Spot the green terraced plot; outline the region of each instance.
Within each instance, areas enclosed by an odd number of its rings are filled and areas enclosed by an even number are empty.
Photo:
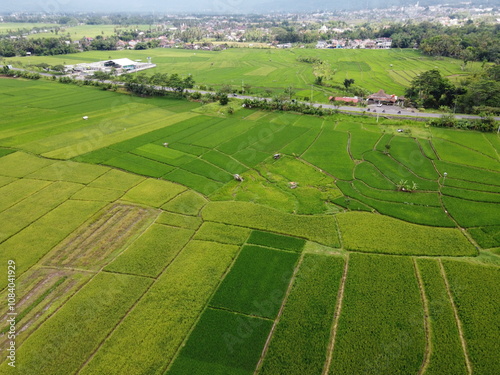
[[[176,184],[166,181],[147,179],[131,189],[123,196],[123,200],[149,205],[155,207],[160,207],[168,201],[176,196],[186,190],[186,188]]]
[[[250,244],[259,245],[278,249],[299,252],[302,250],[305,244],[305,240],[287,236],[280,235],[272,233],[259,231],[253,231],[247,241]]]
[[[296,262],[298,258],[297,254],[267,249],[262,247],[246,245],[242,250],[236,262],[211,300],[210,305],[250,315],[273,319],[276,315],[283,299]]]
[[[197,193],[191,190],[187,190],[168,202],[161,207],[168,211],[174,212],[182,214],[196,216],[204,205],[208,202],[204,197]]]
[[[40,169],[54,163],[54,161],[41,158],[28,154],[21,152],[15,152],[1,158],[0,169],[0,175],[4,176],[17,177],[23,177]]]
[[[390,190],[394,190],[396,187],[395,183],[386,178],[373,164],[367,162],[363,162],[355,166],[354,177],[355,179],[360,180],[367,184],[367,185],[377,189]]]
[[[345,295],[329,374],[379,374],[383,373],[400,374],[417,373],[422,363],[425,345],[424,324],[424,313],[418,285],[411,260],[403,257],[390,257],[375,255],[351,254],[349,261],[349,268],[345,288]]]
[[[258,318],[241,315],[226,311],[216,310],[210,308],[205,311],[180,354],[167,374],[186,374],[201,375],[208,374],[221,375],[225,374],[244,375],[252,375],[273,322]]]
[[[244,243],[249,236],[252,230],[242,227],[234,226],[212,222],[204,222],[203,224],[196,233],[196,234],[193,238],[198,240],[213,241],[221,243],[240,245]]]
[[[168,174],[165,178],[171,181],[173,181],[191,188],[205,195],[209,195],[221,187],[223,185],[219,182],[197,174],[192,173],[188,171],[181,169],[177,169],[172,172]]]
[[[496,353],[500,352],[500,343],[498,339],[500,332],[500,325],[498,325],[498,312],[500,308],[500,299],[498,287],[500,280],[500,271],[498,267],[484,267],[464,262],[443,261],[454,301],[457,307],[459,317],[463,326],[464,338],[466,342],[473,372],[478,374],[499,373],[500,367]],[[478,300],[478,296],[483,297]]]
[[[81,374],[107,373],[105,374],[142,373],[146,367],[151,373],[162,374],[173,358],[177,350],[196,321],[223,274],[231,263],[238,250],[237,246],[219,244],[211,242],[191,241],[162,274],[110,337],[105,341],[101,348],[82,370]],[[130,361],[131,356],[140,357],[142,361]]]
[[[148,230],[110,264],[105,269],[109,271],[146,276],[157,277],[162,270],[170,263],[184,246],[190,239],[194,232],[186,229],[168,227],[163,225],[153,224]]]
[[[458,229],[438,228],[417,225],[382,216],[369,213],[362,213],[352,212],[337,215],[343,242],[345,248],[356,251],[408,255],[423,255],[438,256],[442,255],[457,256],[473,256],[477,254],[476,249]]]
[[[201,218],[188,215],[177,214],[169,212],[162,212],[156,221],[157,223],[177,227],[195,230],[200,226],[202,222]]]
[[[444,204],[452,217],[463,227],[471,227],[487,225],[493,225],[498,224],[498,204],[492,203],[478,202],[446,196],[443,199]]]
[[[467,372],[464,355],[460,341],[460,337],[451,302],[447,293],[446,286],[441,274],[438,261],[427,259],[418,259],[417,263],[423,280],[423,285],[428,303],[430,315],[429,317],[430,329],[430,342],[429,365],[426,371],[427,374],[437,374],[451,373],[459,375],[465,375]]]
[[[304,154],[303,158],[307,161],[331,174],[336,178],[348,180],[352,178],[352,171],[354,168],[354,164],[347,151],[348,137],[347,133],[330,130],[323,130],[318,138]]]
[[[337,233],[337,226],[335,220],[332,216],[324,216],[290,215],[262,206],[245,202],[213,202],[208,204],[202,211],[202,216],[204,220],[230,224],[281,233],[287,233],[294,236],[301,237],[327,245],[337,247],[340,245]]]
[[[349,183],[342,181],[336,183],[346,196],[353,198],[361,202],[365,205],[374,209],[380,213],[413,223],[425,225],[444,227],[453,227],[454,223],[444,211],[442,207],[417,205],[412,202],[395,202],[385,201],[368,197],[362,194]],[[378,194],[385,194],[388,192],[382,191]],[[394,190],[394,198],[398,195]],[[402,193],[404,198],[404,194],[414,194],[412,193]]]
[[[126,191],[138,184],[144,180],[144,178],[133,174],[124,172],[114,169],[110,169],[110,170],[89,184],[90,187],[113,189],[121,191]]]
[[[59,374],[64,375],[77,371],[99,344],[115,326],[137,299],[141,296],[152,281],[149,279],[126,275],[121,275],[102,273],[95,278],[88,284],[73,298],[62,307],[58,314],[48,321],[26,340],[18,352],[19,358],[25,358],[18,363],[14,371],[18,374],[55,375]],[[0,366],[0,371],[8,371],[7,361]],[[57,356],[58,360],[56,365],[52,356]]]
[[[18,179],[20,180],[15,180],[5,185],[0,188],[0,212],[24,199],[35,193],[51,183],[47,181],[42,181],[27,179]]]
[[[161,177],[175,168],[172,166],[149,159],[139,156],[132,154],[127,153],[113,158],[104,162],[104,164],[142,175],[152,177]]]
[[[500,226],[496,225],[497,226],[487,226],[475,228],[469,228],[468,231],[474,239],[481,247],[485,248],[489,248],[500,247]]]
[[[276,375],[280,374],[287,375],[320,374],[324,366],[336,300],[344,263],[343,258],[314,255],[307,254],[304,258],[289,296],[287,300],[283,314],[273,336],[260,374]]]

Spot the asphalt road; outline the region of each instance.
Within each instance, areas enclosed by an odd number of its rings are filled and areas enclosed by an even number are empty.
[[[419,112],[416,110],[401,108],[397,106],[392,106],[384,105],[380,107],[376,105],[370,105],[366,107],[336,106],[330,104],[316,103],[312,103],[313,107],[319,107],[331,109],[336,109],[340,112],[348,114],[363,114],[375,117],[382,116],[396,118],[400,117],[406,119],[410,118],[421,119],[439,118],[443,115],[439,113],[431,113]],[[264,99],[269,100],[271,99],[238,94],[234,94],[229,96],[231,97],[239,99],[257,99],[261,100]],[[480,119],[481,117],[476,115],[460,114],[454,114],[454,117],[458,119]],[[192,92],[199,92],[202,94],[209,93],[214,94],[214,92],[195,90],[190,89],[185,91]],[[52,77],[54,74],[36,72],[46,77]],[[107,83],[123,85],[121,82],[105,81]],[[27,69],[13,68],[11,70],[22,71]],[[494,117],[495,121],[500,121],[500,116]],[[85,79],[82,77],[76,77],[76,79]],[[311,104],[310,102],[302,102],[300,103]]]

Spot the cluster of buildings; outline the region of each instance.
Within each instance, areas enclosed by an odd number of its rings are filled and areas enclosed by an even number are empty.
[[[148,57],[148,62],[146,63],[139,60],[134,61],[127,58],[116,59],[89,63],[83,63],[72,65],[65,65],[65,72],[80,75],[90,75],[98,71],[109,73],[114,72],[118,75],[130,72],[134,72],[152,68],[157,66],[151,62],[151,58]]]
[[[316,47],[317,49],[336,48],[351,48],[368,49],[387,49],[391,48],[392,44],[392,38],[378,38],[376,39],[363,39],[365,40],[357,39],[353,40],[343,39],[334,39],[327,41],[322,40],[317,42]]]
[[[371,104],[380,105],[395,105],[402,106],[405,101],[405,96],[397,96],[393,94],[386,94],[384,90],[380,89],[377,93],[370,94],[366,99],[365,103],[369,105]],[[346,105],[356,105],[362,101],[362,99],[357,97],[333,97],[333,96],[328,99],[332,102],[342,103]]]

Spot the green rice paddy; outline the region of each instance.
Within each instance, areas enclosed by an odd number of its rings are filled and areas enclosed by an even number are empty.
[[[151,99],[43,81],[0,79],[0,106],[7,115],[0,118],[0,263],[16,262],[17,362],[13,369],[5,355],[0,360],[0,374],[287,374],[498,374],[500,236],[498,135],[427,128],[425,124],[338,115],[323,118],[287,113],[271,113],[242,109],[222,117],[213,107],[171,98]],[[181,69],[214,63],[213,80],[225,68],[228,84],[235,73],[268,85],[300,54],[331,53],[338,51],[227,51],[223,54],[164,50],[164,62]],[[393,51],[390,56],[400,62],[421,69],[418,53]],[[382,68],[386,61],[371,58],[356,71],[361,79]],[[8,301],[8,277],[0,280],[0,300]],[[232,66],[230,54],[246,54],[248,63]],[[348,70],[358,50],[340,60],[339,67]],[[453,74],[456,62],[441,60],[433,62]],[[397,191],[402,181],[416,185],[414,191]],[[7,350],[11,341],[0,334],[0,349]],[[9,331],[7,320],[0,321],[0,333]],[[6,316],[8,305],[0,305],[0,315]],[[99,53],[78,55],[98,59]],[[292,79],[299,81],[307,68]],[[412,132],[397,133],[401,127]]]

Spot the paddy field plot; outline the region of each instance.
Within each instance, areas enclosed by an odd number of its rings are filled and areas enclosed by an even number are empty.
[[[163,98],[150,99],[43,81],[0,80],[1,107],[10,115],[0,118],[0,151],[0,265],[12,260],[16,263],[17,329],[18,367],[11,372],[5,357],[0,357],[0,372],[26,375],[53,374],[303,374],[416,373],[497,374],[498,303],[497,286],[500,267],[498,135],[426,128],[424,124],[338,115],[320,118],[289,113],[242,110],[224,116],[199,103]],[[264,81],[279,73],[289,57],[272,52],[269,63],[258,67],[258,61],[239,67],[223,61],[216,63]],[[196,59],[187,51],[165,51],[165,62],[182,57],[186,64],[205,64],[221,54],[201,53]],[[357,74],[374,78],[376,64],[381,72],[385,61],[357,63]],[[350,69],[355,60],[355,51],[349,56],[335,56],[341,69]],[[400,58],[409,60],[415,73],[422,62],[413,52]],[[0,280],[0,299],[6,300],[9,293],[7,278]],[[8,333],[9,325],[2,319],[0,333]],[[402,135],[393,131],[401,126],[412,131]],[[413,191],[402,191],[401,184],[412,184]],[[0,349],[6,349],[7,340],[0,335]],[[7,312],[7,304],[0,306],[2,318]],[[446,59],[435,63],[447,67]],[[84,110],[90,120],[81,120]]]
[[[465,72],[461,68],[462,61],[448,58],[436,59],[428,57],[415,50],[347,50],[337,49],[333,50],[301,49],[284,50],[278,49],[256,49],[234,48],[219,52],[205,51],[196,51],[158,48],[145,51],[96,51],[60,56],[30,56],[30,64],[45,62],[51,65],[99,61],[126,57],[135,60],[146,61],[149,56],[158,67],[147,71],[147,74],[162,73],[186,75],[191,74],[196,78],[197,83],[217,88],[225,84],[231,85],[237,89],[241,89],[242,80],[252,86],[251,93],[262,92],[266,89],[281,92],[287,87],[292,86],[297,90],[300,98],[311,95],[311,85],[315,78],[313,64],[297,61],[301,57],[309,57],[321,59],[332,77],[329,82],[340,86],[345,78],[353,78],[357,84],[375,93],[383,87],[389,94],[404,95],[404,89],[415,76],[428,70],[437,69],[445,76],[455,79],[457,75],[471,74],[480,69],[480,63],[469,63]],[[79,26],[66,30],[76,36],[88,32],[97,34],[84,36],[94,37],[102,31],[107,33],[110,26]],[[322,92],[315,90],[315,100],[328,101],[329,91]],[[20,57],[15,60],[26,64],[28,59]]]

